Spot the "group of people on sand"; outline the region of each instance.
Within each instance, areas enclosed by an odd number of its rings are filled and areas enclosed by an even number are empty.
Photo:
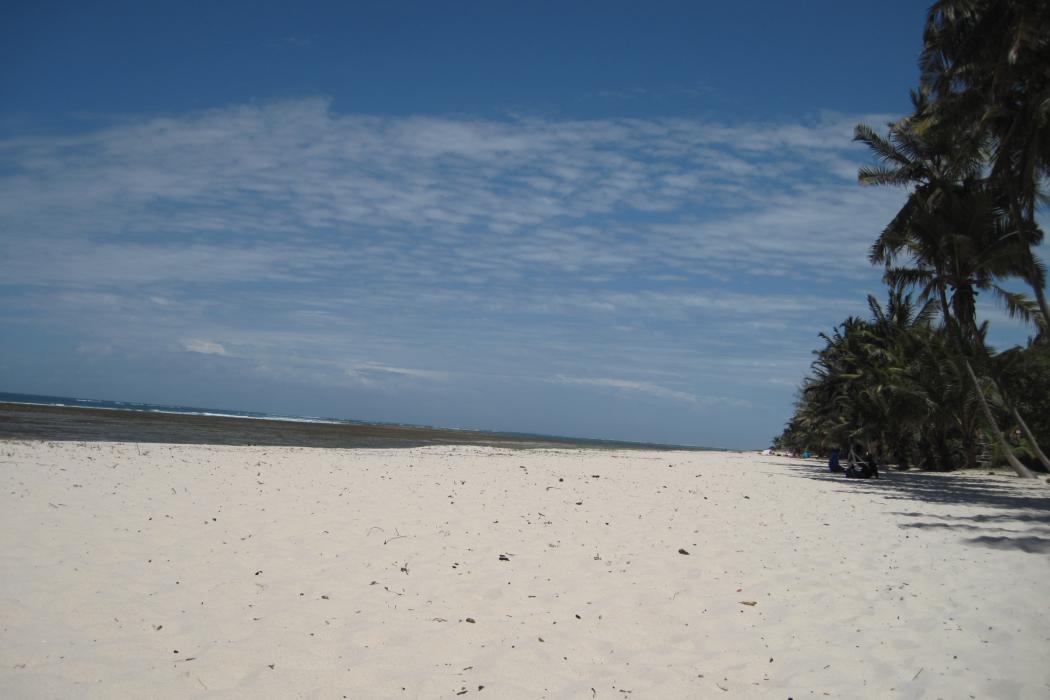
[[[840,461],[840,449],[832,448],[829,453],[828,466],[830,473],[844,473],[847,477],[856,478],[879,478],[878,463],[873,449],[864,450],[859,456],[851,445],[847,457],[847,464],[844,468]]]
[[[867,449],[862,449],[859,453],[851,444],[846,455],[846,467],[841,463],[840,449],[836,447],[830,449],[828,455],[828,470],[833,473],[841,473],[851,478],[879,478],[878,461],[876,457],[877,449],[877,444]],[[808,450],[800,452],[796,450],[785,452],[771,448],[761,451],[764,456],[778,456],[798,458],[810,458],[816,456]]]

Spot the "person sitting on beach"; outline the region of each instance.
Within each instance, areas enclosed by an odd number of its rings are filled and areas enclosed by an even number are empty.
[[[844,471],[840,463],[839,450],[838,448],[832,448],[829,453],[828,466],[830,472],[839,473]]]
[[[869,478],[873,477],[877,479],[879,478],[879,472],[874,450],[866,454],[866,462],[864,466],[865,478]]]
[[[877,479],[879,478],[878,464],[876,458],[876,447],[864,451],[860,459],[856,459],[856,455],[851,451],[849,465],[845,472],[848,477],[868,479],[873,477]]]

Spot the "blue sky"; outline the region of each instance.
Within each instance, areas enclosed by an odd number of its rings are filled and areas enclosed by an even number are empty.
[[[0,14],[0,390],[337,416],[360,419],[744,448],[764,446],[782,428],[821,332],[866,309],[865,294],[883,292],[865,250],[901,202],[901,192],[858,187],[855,170],[867,157],[850,139],[856,122],[881,124],[907,109],[926,3],[750,3],[15,3]],[[1020,342],[1026,331],[986,307],[999,342]]]

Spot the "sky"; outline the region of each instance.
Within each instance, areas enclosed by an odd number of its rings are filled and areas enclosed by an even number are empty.
[[[869,158],[851,136],[860,121],[880,127],[908,110],[908,90],[915,84],[925,2],[841,3],[694,2],[58,3],[13,1],[0,15],[0,391],[291,413],[365,420],[747,449],[765,447],[783,427],[820,337],[849,315],[867,315],[866,294],[884,297],[879,271],[867,263],[867,248],[903,201],[902,191],[857,186],[856,171]],[[994,344],[1022,343],[1029,331],[985,305]]]

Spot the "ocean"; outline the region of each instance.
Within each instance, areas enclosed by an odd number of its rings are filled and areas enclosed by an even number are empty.
[[[5,403],[78,408],[89,408],[158,413],[165,413],[252,419],[283,420],[298,422],[343,423],[361,423],[352,420],[233,410],[121,401],[0,392],[0,403]]]
[[[357,420],[95,399],[0,392],[0,438],[95,442],[102,441],[190,444],[247,445],[271,445],[343,448],[370,447],[410,447],[443,444],[481,445],[514,448],[556,447],[668,450],[710,450],[719,448],[645,443],[520,433],[366,422]]]

